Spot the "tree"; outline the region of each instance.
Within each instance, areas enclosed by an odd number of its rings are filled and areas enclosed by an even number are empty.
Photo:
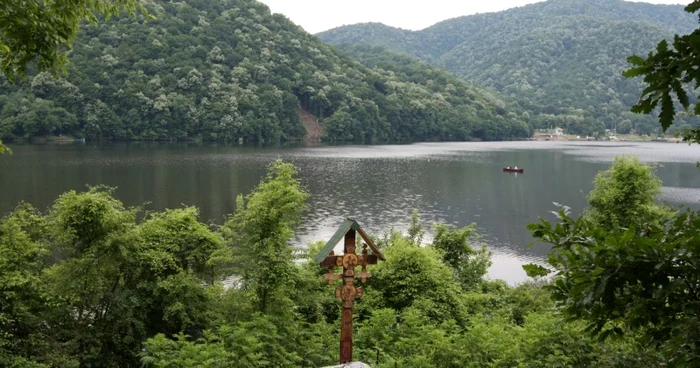
[[[418,210],[414,209],[412,213],[410,225],[408,229],[408,237],[412,243],[418,246],[422,245],[422,243],[425,232],[420,221]]]
[[[587,331],[605,338],[614,334],[632,336],[638,334],[654,348],[659,348],[665,362],[671,366],[693,367],[700,358],[700,292],[697,287],[700,283],[700,216],[696,213],[688,212],[659,224],[649,223],[644,233],[633,230],[605,229],[584,216],[575,219],[570,217],[569,208],[561,207],[557,214],[559,222],[555,226],[543,219],[528,226],[534,238],[554,245],[546,261],[554,271],[554,275],[547,289],[568,319],[589,321]],[[539,266],[529,265],[526,270],[530,276],[541,276],[551,272]]]
[[[619,156],[614,159],[612,167],[597,174],[594,183],[594,188],[588,196],[589,207],[587,214],[597,225],[609,230],[637,227],[643,224],[663,221],[671,216],[672,212],[664,206],[657,205],[656,201],[661,191],[661,180],[655,175],[651,166],[641,163],[637,157],[631,156]]]
[[[387,260],[377,265],[372,272],[374,276],[368,280],[369,294],[367,298],[367,303],[372,305],[374,309],[386,307],[399,311],[412,307],[418,308],[434,322],[439,323],[451,318],[462,324],[466,323],[465,309],[460,294],[463,290],[455,281],[455,271],[442,261],[443,253],[434,247],[422,247],[416,244],[410,236],[406,237],[395,231],[391,231],[389,238],[384,240],[380,243]],[[361,309],[367,307],[360,305]]]
[[[51,227],[50,237],[45,240],[52,244],[52,251],[62,254],[61,261],[46,270],[42,279],[47,289],[47,299],[52,306],[44,317],[52,327],[52,338],[63,343],[82,365],[109,367],[135,365],[138,360],[138,350],[144,340],[158,333],[175,334],[181,332],[192,334],[201,333],[210,319],[207,314],[212,307],[211,290],[205,281],[197,276],[214,250],[223,243],[219,236],[197,221],[197,211],[190,208],[150,214],[137,224],[137,209],[125,208],[121,202],[112,197],[112,190],[97,187],[83,193],[69,192],[61,196],[53,206],[47,220]]]
[[[312,308],[309,295],[300,296],[304,291],[316,293],[327,286],[318,275],[318,266],[313,262],[313,272],[296,265],[292,247],[288,244],[308,196],[297,179],[293,165],[277,161],[270,165],[267,175],[249,196],[237,198],[238,212],[221,228],[232,249],[239,267],[232,270],[242,273],[242,288],[233,288],[220,295],[219,305],[221,326],[205,332],[201,338],[176,334],[174,342],[162,334],[148,340],[141,361],[148,367],[190,367],[193,361],[212,367],[240,367],[295,366],[314,353],[320,361],[327,363],[327,358],[318,346],[321,341],[327,341],[330,329],[303,319]]]
[[[9,367],[40,366],[30,352],[36,349],[44,348],[41,344],[43,337],[39,313],[44,310],[40,273],[44,267],[42,259],[49,251],[36,239],[44,225],[44,221],[30,205],[21,205],[9,216],[0,220],[0,251],[3,255],[0,259],[0,315],[0,365]]]
[[[117,14],[124,9],[132,15],[136,9],[147,15],[143,7],[135,0],[70,0],[64,1],[42,0],[19,1],[3,0],[0,4],[0,71],[10,79],[24,76],[28,64],[36,60],[40,71],[48,70],[54,73],[64,70],[67,59],[65,48],[70,47],[82,21],[96,23],[99,16],[109,17]]]
[[[661,348],[665,361],[671,362],[673,366],[684,366],[700,357],[700,345],[695,344],[699,337],[700,275],[697,267],[700,263],[700,218],[697,213],[688,212],[675,217],[670,210],[655,203],[656,196],[660,193],[661,183],[650,166],[640,163],[637,157],[616,157],[611,168],[597,175],[594,188],[588,196],[590,208],[577,220],[570,216],[570,209],[560,205],[556,214],[558,223],[554,225],[545,219],[527,226],[535,239],[554,245],[546,261],[552,270],[536,265],[523,266],[529,276],[538,277],[554,272],[551,283],[547,288],[558,305],[569,319],[588,321],[588,332],[605,337],[612,334],[640,335],[647,341]]]
[[[211,257],[223,244],[222,237],[197,220],[198,211],[193,208],[178,209],[138,216],[136,209],[124,207],[121,202],[113,198],[111,190],[97,187],[82,193],[68,192],[56,201],[48,214],[43,215],[27,205],[21,205],[11,214],[0,221],[0,250],[3,254],[0,265],[0,365],[9,367],[76,366],[110,367],[137,366],[143,341],[159,333],[171,335],[181,333],[198,337],[213,319],[211,313],[216,296],[220,294],[222,288],[212,284]]]
[[[617,124],[616,128],[616,132],[620,134],[629,134],[632,129],[632,124],[630,120],[625,119],[618,124]]]
[[[293,165],[278,160],[270,165],[267,175],[251,194],[244,199],[240,195],[237,200],[237,214],[225,226],[229,232],[228,238],[231,245],[240,247],[239,262],[242,268],[242,274],[246,288],[252,291],[258,312],[266,313],[273,306],[272,302],[286,300],[286,287],[291,287],[295,277],[293,249],[288,243],[294,233],[294,228],[299,222],[308,195],[296,177],[296,171]]]
[[[486,274],[491,264],[490,257],[490,253],[484,245],[478,250],[473,248],[471,244],[472,240],[479,237],[476,233],[476,224],[472,224],[464,228],[460,229],[443,224],[435,225],[434,239],[432,245],[441,252],[443,261],[455,271],[455,275],[458,282],[466,291],[476,287]]]
[[[700,50],[698,46],[698,38],[700,38],[700,28],[690,34],[682,36],[675,35],[672,46],[665,39],[659,43],[655,52],[650,52],[646,59],[636,55],[630,56],[627,61],[634,66],[626,71],[623,75],[628,78],[643,76],[647,87],[642,93],[640,101],[632,108],[632,112],[650,114],[660,105],[659,120],[664,131],[672,125],[676,116],[676,103],[678,103],[687,111],[692,105],[686,89],[687,84],[700,85],[700,70],[698,61],[700,57]],[[687,140],[700,141],[700,129],[696,129],[685,133]],[[700,0],[695,0],[684,9],[691,14],[700,10]],[[695,103],[691,113],[700,115],[700,104]]]

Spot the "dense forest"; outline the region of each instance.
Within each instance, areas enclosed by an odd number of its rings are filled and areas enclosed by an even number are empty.
[[[519,102],[530,113],[534,128],[548,128],[558,124],[575,134],[589,134],[615,128],[623,134],[634,130],[639,134],[651,134],[660,130],[653,116],[637,115],[630,112],[630,107],[636,103],[644,86],[640,79],[624,79],[621,73],[632,66],[625,59],[632,54],[647,55],[662,38],[670,39],[674,33],[689,34],[697,25],[697,17],[684,11],[682,6],[655,5],[614,0],[552,0],[496,13],[481,14],[450,19],[420,31],[410,31],[392,28],[381,24],[361,24],[341,27],[318,34],[321,39],[335,46],[364,44],[378,46],[419,58],[433,65],[444,68],[463,79],[495,90]],[[681,115],[674,129],[680,130],[697,125],[697,119]]]
[[[532,116],[521,106],[518,99],[510,98],[460,79],[445,70],[432,66],[418,59],[395,52],[390,51],[383,47],[377,46],[358,45],[354,46],[345,44],[337,47],[344,54],[370,68],[377,73],[387,77],[425,86],[433,92],[443,96],[479,96],[490,106],[494,107],[498,116],[506,117],[508,121],[519,121],[515,124],[494,124],[490,121],[476,121],[471,128],[477,138],[488,140],[493,140],[499,137],[519,137],[523,134],[530,136],[528,132],[531,125],[543,125],[536,120],[543,116]],[[411,114],[405,114],[401,117],[404,122],[403,129],[411,129]],[[404,84],[401,88],[409,87]]]
[[[200,222],[197,209],[190,207],[155,212],[142,208],[127,208],[114,197],[113,189],[100,187],[62,194],[46,212],[23,203],[0,222],[0,365],[6,367],[318,367],[337,362],[340,306],[323,275],[326,271],[311,260],[323,243],[300,249],[289,246],[308,196],[292,165],[277,161],[270,166],[268,174],[249,195],[237,197],[237,211],[220,227]],[[694,253],[668,257],[674,246],[698,239],[696,231],[678,231],[677,227],[664,228],[675,215],[670,209],[653,204],[661,188],[651,168],[627,157],[596,178],[596,187],[589,197],[590,209],[575,225],[553,228],[547,221],[532,226],[534,234],[566,253],[568,242],[597,242],[597,247],[582,253],[580,244],[558,259],[554,251],[550,265],[560,271],[553,281],[532,281],[515,287],[485,278],[491,254],[479,244],[474,225],[459,229],[445,224],[425,229],[415,212],[406,235],[393,230],[374,236],[387,260],[369,269],[372,274],[355,309],[355,358],[379,367],[423,368],[468,367],[625,367],[690,366],[698,356],[697,347],[687,344],[697,332],[697,318],[691,304],[696,300],[682,292],[687,282],[695,284]],[[623,263],[598,263],[594,273],[587,261],[594,256],[616,259],[612,248],[632,244]],[[592,331],[589,319],[619,333],[620,338],[600,340]],[[621,305],[612,300],[612,307],[634,306],[625,313],[611,312],[605,320],[610,293],[626,299]],[[616,233],[618,228],[645,224],[645,234]],[[649,269],[648,278],[637,284],[627,282],[641,269]],[[221,281],[231,273],[241,277],[225,289]],[[606,275],[605,284],[589,283],[589,276]],[[659,279],[657,273],[674,272],[675,281]],[[616,200],[621,194],[631,199],[622,207]],[[422,241],[427,230],[433,232],[430,245]],[[673,259],[691,262],[679,269]],[[618,266],[634,268],[634,273],[621,272]],[[566,237],[568,231],[588,233]],[[533,264],[528,271],[544,270]]]
[[[229,0],[207,1],[192,0],[181,2],[155,1],[146,6],[154,19],[145,21],[143,16],[113,18],[98,25],[84,25],[69,54],[68,75],[56,80],[51,74],[31,72],[24,82],[14,84],[0,76],[0,139],[11,140],[64,135],[91,139],[144,140],[168,140],[187,139],[272,142],[303,138],[310,130],[318,137],[330,140],[388,141],[393,140],[498,140],[529,137],[530,129],[527,115],[516,113],[491,94],[456,80],[448,87],[431,79],[431,68],[425,65],[424,76],[408,79],[403,75],[380,69],[371,69],[339,53],[278,14],[273,15],[265,5],[253,0]]]

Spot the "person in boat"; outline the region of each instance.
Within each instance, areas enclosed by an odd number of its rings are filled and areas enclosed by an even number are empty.
[[[509,170],[512,168],[509,166],[506,168]]]
[[[514,170],[517,170],[519,168],[516,166],[514,166]]]

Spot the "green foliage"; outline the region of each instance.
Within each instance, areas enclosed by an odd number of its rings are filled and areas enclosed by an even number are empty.
[[[633,331],[640,333],[647,341],[660,348],[664,360],[675,366],[692,366],[700,357],[697,345],[700,320],[697,311],[698,298],[697,287],[700,277],[697,270],[700,239],[700,219],[696,213],[685,213],[661,224],[649,224],[645,232],[639,233],[632,230],[605,229],[584,216],[573,220],[566,209],[560,209],[558,216],[559,224],[553,225],[542,218],[539,223],[528,225],[534,237],[555,246],[547,261],[556,271],[550,291],[568,318],[589,321],[587,330],[604,337],[611,334],[629,334]]]
[[[372,268],[373,275],[365,289],[365,298],[356,305],[355,358],[380,367],[393,367],[395,363],[402,367],[429,368],[436,367],[511,367],[611,366],[622,367],[655,366],[659,361],[653,351],[646,353],[634,338],[602,343],[583,334],[584,323],[564,323],[553,309],[549,295],[538,283],[511,287],[502,283],[479,280],[480,287],[466,292],[452,276],[456,271],[443,261],[443,253],[433,245],[419,247],[414,238],[422,226],[414,215],[413,236],[390,232],[381,243],[388,260]],[[177,367],[210,366],[214,367],[323,366],[337,362],[338,302],[332,299],[332,291],[321,277],[323,271],[310,259],[292,267],[299,276],[296,284],[285,291],[293,303],[284,315],[276,311],[265,314],[254,311],[258,304],[245,288],[227,290],[222,297],[220,326],[203,333],[201,337],[158,335],[148,340],[141,356],[146,367]],[[445,228],[442,242],[453,242],[449,248],[463,249],[464,234],[473,234],[473,227],[460,230]]]
[[[586,214],[598,225],[609,230],[624,228],[638,228],[644,224],[658,222],[662,222],[673,214],[667,207],[655,204],[661,191],[661,180],[655,175],[651,166],[641,163],[637,157],[631,156],[621,156],[614,159],[612,167],[608,170],[598,173],[594,182],[594,188],[588,196],[589,208]]]
[[[214,299],[220,292],[218,287],[209,285],[199,274],[207,274],[205,266],[210,254],[224,245],[221,237],[196,220],[197,211],[191,208],[148,214],[137,221],[137,209],[126,208],[112,196],[112,190],[96,187],[81,193],[71,191],[61,196],[54,204],[48,214],[43,215],[23,204],[8,217],[0,221],[0,244],[3,254],[3,270],[0,274],[0,301],[3,305],[0,319],[0,366],[15,366],[35,362],[51,366],[72,367],[83,366],[106,367],[136,366],[141,345],[147,338],[159,333],[175,334],[181,332],[198,335],[214,319],[210,313]]]
[[[435,225],[433,247],[442,252],[442,260],[454,270],[458,283],[466,290],[472,289],[479,284],[491,265],[490,256],[491,254],[484,244],[480,249],[476,250],[471,246],[471,242],[477,237],[475,232],[476,228],[476,223],[462,229],[458,229],[444,224]]]
[[[393,367],[396,361],[400,367],[527,367],[613,366],[618,367],[653,367],[659,365],[660,360],[653,351],[644,351],[641,345],[632,338],[601,342],[585,334],[583,322],[563,322],[558,314],[552,311],[550,305],[541,302],[549,299],[539,286],[522,286],[485,293],[473,293],[481,299],[473,304],[479,306],[480,311],[469,317],[469,328],[462,329],[452,321],[437,323],[419,308],[411,307],[401,312],[390,309],[374,309],[369,318],[360,322],[355,339],[356,354],[360,360],[372,363],[376,367]],[[530,300],[522,305],[526,313],[517,324],[510,317],[510,308],[519,302],[515,294],[528,295]],[[378,352],[379,364],[374,364]]]
[[[569,133],[587,136],[603,135],[606,129],[612,129],[622,121],[628,120],[635,133],[650,135],[661,131],[652,116],[640,116],[629,111],[629,107],[638,102],[639,91],[644,89],[643,81],[624,78],[621,73],[630,66],[624,62],[630,54],[645,54],[652,50],[659,39],[672,39],[674,33],[683,34],[692,32],[697,26],[697,18],[684,12],[682,6],[667,6],[608,0],[552,0],[496,13],[480,14],[450,19],[419,31],[408,31],[377,24],[361,24],[341,27],[318,34],[321,39],[344,50],[350,45],[381,46],[422,60],[434,66],[444,68],[462,79],[497,91],[503,95],[510,112],[528,111],[527,122],[535,129],[551,129],[559,125]],[[655,64],[651,58],[645,65],[660,77],[653,77],[654,83],[664,83],[662,77],[672,64]],[[660,84],[664,89],[649,91],[651,97],[679,89],[680,85]],[[689,116],[678,116],[681,122],[697,127],[697,120]],[[395,66],[389,70],[406,69],[396,58]],[[694,35],[680,37],[689,42]],[[359,59],[375,62],[372,56]]]
[[[118,250],[111,247],[121,245],[121,239],[113,239],[121,236],[135,221],[135,210],[126,210],[120,201],[112,197],[112,189],[100,187],[94,187],[87,192],[81,193],[70,191],[60,196],[52,207],[50,219],[54,224],[54,239],[68,251],[70,255],[76,254],[91,253],[97,255],[104,252]]]
[[[378,367],[393,367],[395,362],[402,367],[552,367],[579,366],[654,367],[662,361],[654,351],[646,351],[633,336],[614,341],[600,342],[584,333],[585,323],[578,321],[564,322],[554,308],[548,292],[542,288],[543,284],[524,284],[517,287],[510,287],[501,282],[479,281],[480,287],[465,291],[457,281],[447,282],[452,267],[443,261],[445,253],[435,248],[464,249],[465,240],[473,233],[473,226],[459,230],[443,227],[441,239],[424,248],[417,246],[410,235],[404,236],[396,232],[389,232],[381,242],[387,261],[376,266],[365,290],[366,297],[359,303],[355,344],[357,358]],[[419,228],[414,220],[412,228]],[[379,361],[374,365],[377,356]]]
[[[554,245],[546,263],[553,271],[551,282],[546,288],[568,319],[588,322],[586,331],[604,338],[610,335],[639,336],[643,342],[660,349],[660,359],[672,366],[692,366],[700,357],[700,352],[696,344],[700,322],[696,307],[700,301],[697,287],[700,277],[697,269],[700,240],[700,219],[695,211],[675,214],[666,208],[655,204],[656,196],[660,193],[661,183],[650,166],[640,163],[636,157],[617,157],[609,170],[599,173],[595,180],[595,187],[588,197],[590,209],[578,219],[571,218],[569,208],[559,205],[556,225],[544,219],[527,226],[535,239]],[[540,277],[549,274],[550,270],[540,266],[530,265],[524,267],[529,276]]]
[[[698,60],[697,40],[700,35],[700,30],[697,29],[688,35],[675,35],[671,46],[667,40],[663,40],[656,46],[656,51],[649,52],[646,59],[636,55],[631,56],[626,60],[634,66],[626,71],[623,76],[630,78],[643,76],[646,87],[642,93],[641,98],[631,110],[635,113],[650,114],[659,106],[659,121],[665,132],[677,118],[677,103],[687,112],[693,105],[692,114],[700,114],[700,105],[692,103],[688,95],[688,90],[694,90],[700,82],[700,74],[698,70]],[[695,0],[684,9],[689,13],[696,13],[700,8],[700,2]],[[691,83],[696,86],[692,89],[688,87]]]
[[[550,270],[542,266],[534,264],[526,264],[528,265],[523,265],[523,268],[526,273],[529,277],[536,278],[547,276],[549,273],[550,275]]]
[[[369,68],[339,53],[278,14],[271,14],[266,6],[254,0],[175,2],[156,0],[145,5],[156,18],[147,21],[138,17],[118,17],[96,27],[84,27],[78,34],[71,52],[67,79],[55,80],[49,72],[29,73],[26,83],[16,84],[0,77],[0,138],[6,141],[47,136],[66,136],[118,140],[178,140],[189,139],[258,142],[274,142],[304,138],[306,131],[300,116],[317,121],[323,130],[323,138],[332,141],[467,140],[476,137],[489,140],[523,138],[530,134],[527,120],[509,114],[510,106],[492,101],[498,98],[456,80],[452,89],[442,86],[435,70],[422,66],[419,75],[412,76],[381,68]]]
[[[121,10],[126,10],[132,15],[137,8],[147,15],[137,1],[131,0],[120,0],[116,1],[98,0],[45,1],[37,0],[22,2],[4,0],[0,4],[0,71],[9,78],[23,77],[29,64],[36,61],[39,71],[48,70],[56,73],[64,69],[67,58],[65,54],[65,48],[70,47],[79,29],[80,24],[86,20],[91,23],[96,23],[99,15],[108,17],[119,14]]]
[[[308,196],[296,178],[296,170],[292,165],[278,160],[269,167],[268,174],[250,195],[244,200],[239,196],[239,212],[225,226],[232,230],[233,246],[240,246],[240,258],[244,287],[251,290],[256,300],[258,312],[265,313],[274,306],[279,307],[285,298],[286,290],[293,285],[295,273],[293,250],[288,243],[294,234],[294,228],[298,224]]]
[[[423,239],[425,232],[420,221],[419,213],[417,209],[414,209],[412,212],[410,225],[408,229],[408,236],[412,243],[419,246],[422,244]]]
[[[410,110],[398,112],[402,123],[399,133],[405,135],[405,139],[410,139],[411,134],[423,137],[436,137],[447,140],[463,140],[473,138],[484,140],[501,140],[531,136],[531,125],[533,121],[518,104],[504,96],[500,96],[484,88],[463,81],[451,74],[414,58],[391,52],[382,47],[372,47],[364,45],[336,45],[343,53],[357,60],[386,78],[388,82],[374,82],[378,89],[390,99],[408,106]]]
[[[238,198],[238,212],[223,226],[215,230],[197,220],[198,210],[190,207],[151,213],[124,206],[107,187],[63,194],[45,215],[24,204],[0,222],[0,367],[270,367],[325,366],[338,362],[339,304],[321,273],[325,272],[310,258],[322,244],[311,245],[308,252],[296,252],[288,245],[307,197],[295,175],[294,166],[277,161],[270,166],[268,174],[250,195]],[[689,213],[673,224],[659,224],[647,239],[630,231],[619,238],[601,231],[588,219],[578,220],[581,236],[562,238],[568,225],[565,213],[556,229],[542,225],[537,234],[562,245],[577,241],[596,242],[597,249],[607,247],[602,254],[578,251],[565,256],[574,260],[578,257],[609,257],[602,271],[593,274],[612,275],[604,286],[593,281],[584,266],[566,269],[577,277],[577,292],[592,293],[597,302],[560,299],[569,284],[526,283],[512,288],[503,282],[483,280],[490,254],[473,249],[474,225],[461,229],[437,225],[432,245],[419,245],[423,227],[415,212],[409,236],[392,231],[379,241],[387,260],[369,269],[373,273],[355,310],[355,357],[379,367],[447,368],[468,367],[560,367],[564,366],[651,367],[695,357],[692,342],[697,340],[696,300],[687,298],[699,280],[695,276],[698,235],[695,231],[680,231],[683,226],[699,229],[700,219]],[[604,327],[621,325],[624,318],[638,334],[628,334],[617,340],[599,341],[586,334],[584,321],[563,321],[554,301],[569,315],[588,302],[599,310],[614,308],[616,320],[603,320]],[[242,279],[222,288],[221,278],[237,271]],[[631,280],[654,280],[659,289],[644,290]],[[607,287],[624,280],[610,306]],[[641,335],[661,344],[663,355],[645,345]],[[599,324],[596,313],[583,313],[579,318]],[[624,241],[634,241],[637,247],[621,247]],[[630,264],[620,269],[618,255]],[[652,326],[640,318],[653,315]]]
[[[283,349],[285,342],[274,324],[267,317],[259,315],[249,316],[249,320],[235,327],[223,326],[215,332],[209,331],[203,337],[194,342],[188,340],[188,336],[180,335],[176,336],[176,340],[171,340],[162,335],[158,335],[146,342],[142,360],[143,364],[148,367],[175,367],[179,368],[200,367],[238,367],[247,368],[270,367],[290,367],[301,360],[295,351]]]
[[[45,221],[29,205],[21,205],[9,216],[0,221],[0,251],[3,255],[0,259],[0,324],[0,365],[11,367],[15,366],[42,367],[31,355],[34,346],[41,342],[42,334],[34,328],[41,322],[37,314],[45,301],[42,297],[41,271],[44,266],[43,257],[47,252],[46,247],[36,241],[42,230]]]
[[[155,257],[148,261],[157,261],[162,272],[179,272],[190,269],[201,276],[206,275],[210,281],[219,276],[208,262],[215,251],[222,248],[222,238],[211,231],[208,226],[198,221],[199,211],[193,207],[174,210],[167,210],[161,213],[154,213],[139,228],[139,235],[144,242],[158,246],[151,255]]]
[[[441,254],[435,249],[431,247],[420,247],[411,243],[409,239],[402,239],[383,248],[383,252],[387,259],[374,268],[373,276],[368,282],[368,287],[379,294],[371,300],[377,303],[375,307],[387,307],[400,311],[410,307],[415,307],[419,309],[433,320],[441,321],[447,318],[452,318],[464,323],[466,318],[464,306],[459,296],[461,291],[459,285],[453,282],[453,271],[441,261]]]

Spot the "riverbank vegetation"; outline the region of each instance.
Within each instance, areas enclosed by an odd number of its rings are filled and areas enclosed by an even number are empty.
[[[649,166],[641,164],[635,157],[621,157],[616,159],[611,169],[597,174],[595,188],[588,197],[590,207],[584,215],[573,219],[567,206],[559,206],[556,225],[543,219],[529,227],[534,237],[554,246],[547,259],[548,269],[531,264],[525,268],[531,276],[553,275],[549,284],[545,287],[564,317],[586,323],[588,331],[597,336],[638,336],[645,346],[658,351],[668,366],[693,367],[700,357],[698,346],[698,326],[700,319],[696,306],[699,302],[698,285],[700,274],[697,267],[700,242],[700,219],[697,212],[685,211],[677,212],[657,202],[661,184]]]
[[[196,208],[188,207],[155,212],[142,208],[128,208],[115,198],[113,189],[101,187],[62,194],[46,212],[22,203],[0,223],[0,365],[11,367],[278,367],[321,366],[338,361],[339,305],[319,266],[311,260],[320,243],[301,250],[288,245],[308,197],[292,166],[278,161],[271,165],[268,174],[251,194],[237,198],[237,211],[220,227],[201,222]],[[688,287],[696,284],[692,247],[697,245],[695,214],[677,215],[654,202],[660,184],[649,167],[632,158],[620,158],[608,172],[601,173],[589,198],[591,207],[581,219],[574,220],[562,209],[558,226],[544,221],[531,227],[536,238],[555,244],[548,266],[558,271],[551,280],[537,280],[514,286],[486,278],[490,253],[479,244],[473,225],[462,229],[446,225],[425,229],[416,214],[406,235],[390,229],[375,239],[388,260],[372,268],[373,277],[365,284],[365,296],[356,306],[355,357],[379,367],[508,367],[606,366],[611,367],[653,367],[670,362],[679,367],[696,355],[693,344],[697,318],[691,305],[696,302]],[[533,264],[527,271],[538,277],[549,271]],[[595,333],[615,332],[618,337],[599,341]],[[431,244],[421,244],[425,231],[434,230]],[[634,198],[620,206],[618,198]]]

